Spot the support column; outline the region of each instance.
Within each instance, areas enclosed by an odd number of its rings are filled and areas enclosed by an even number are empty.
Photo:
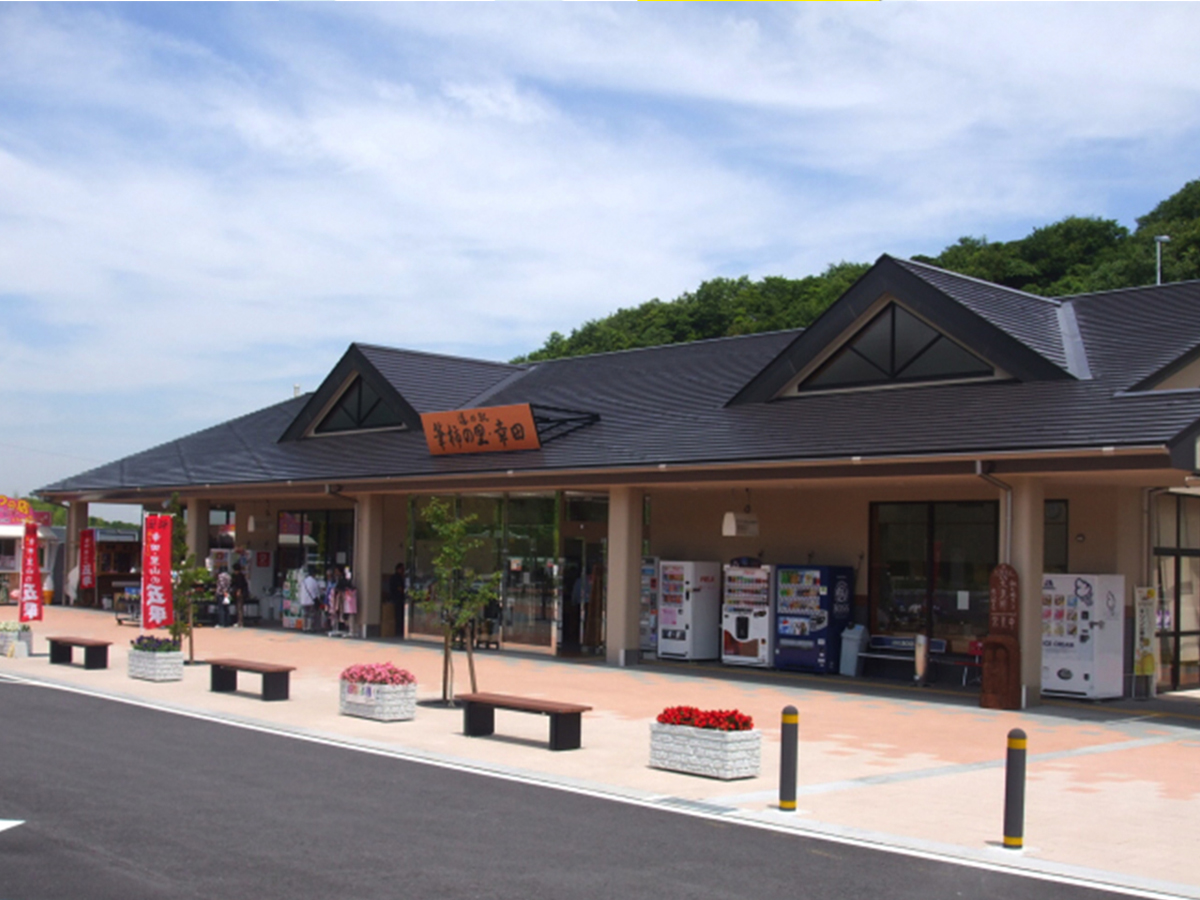
[[[76,605],[79,601],[79,551],[81,530],[88,527],[89,504],[85,502],[71,502],[68,507],[67,516],[67,528],[64,570],[66,582],[63,599],[63,605]],[[74,582],[70,575],[75,570]]]
[[[383,576],[383,550],[384,494],[366,494],[358,496],[355,508],[355,537],[353,579],[357,589],[359,609],[354,621],[355,631],[361,634],[361,628],[365,624],[367,636],[377,637],[380,633],[381,600],[385,584]]]
[[[187,535],[187,553],[194,557],[197,565],[203,565],[209,554],[209,519],[210,505],[209,501],[195,498],[189,498],[186,503]]]
[[[606,622],[606,661],[614,665],[627,665],[636,661],[639,653],[640,589],[640,574],[643,514],[643,490],[634,488],[620,487],[609,491],[608,530],[608,580]]]
[[[1012,476],[1010,480],[1013,486],[1013,522],[1012,563],[1019,576],[1021,593],[1019,637],[1021,656],[1021,679],[1025,706],[1039,705],[1042,680],[1042,657],[1041,584],[1044,567],[1044,487],[1041,478]]]

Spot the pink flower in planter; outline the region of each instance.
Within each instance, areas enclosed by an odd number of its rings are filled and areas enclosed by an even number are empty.
[[[416,684],[416,678],[412,673],[405,669],[398,668],[390,662],[379,663],[359,664],[350,666],[341,673],[341,680],[353,683],[391,685],[403,685]]]

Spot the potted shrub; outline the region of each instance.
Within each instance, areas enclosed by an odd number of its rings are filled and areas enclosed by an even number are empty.
[[[32,652],[32,631],[29,624],[15,621],[2,621],[0,625],[0,657],[30,656]]]
[[[397,667],[390,662],[353,665],[344,670],[340,675],[339,713],[384,721],[399,721],[415,719],[416,701],[416,678],[411,672]]]
[[[694,707],[679,706],[666,708],[651,725],[650,766],[724,780],[755,777],[759,774],[761,759],[761,733],[754,730],[752,718],[736,710],[701,710]]]
[[[158,682],[183,680],[184,655],[180,648],[180,641],[176,638],[162,638],[149,635],[142,635],[131,642],[131,649],[128,656],[128,675],[132,678]]]

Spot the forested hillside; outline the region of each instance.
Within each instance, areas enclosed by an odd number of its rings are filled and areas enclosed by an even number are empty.
[[[1073,216],[1032,231],[1027,237],[1008,242],[989,242],[986,237],[964,237],[935,256],[918,255],[914,259],[1032,293],[1055,296],[1149,284],[1155,281],[1155,235],[1170,236],[1163,253],[1163,282],[1200,279],[1200,180],[1194,180],[1139,219],[1133,232],[1113,220]],[[806,326],[871,266],[867,263],[840,262],[829,266],[822,274],[796,279],[773,275],[760,280],[716,278],[669,302],[654,299],[583,324],[566,336],[554,331],[540,349],[513,361],[532,361]]]

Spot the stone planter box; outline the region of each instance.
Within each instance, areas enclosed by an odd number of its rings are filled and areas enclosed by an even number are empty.
[[[131,649],[128,656],[128,675],[132,678],[157,682],[178,681],[183,680],[184,656],[183,651],[154,652],[142,651]]]
[[[399,685],[355,683],[340,680],[339,710],[341,714],[373,719],[379,721],[401,721],[414,719],[416,710],[416,684]]]
[[[723,780],[758,777],[761,761],[761,734],[758,730],[728,731],[655,723],[651,724],[650,766]]]
[[[31,630],[17,632],[9,631],[0,631],[0,657],[27,657],[32,655],[32,643],[33,635]]]

